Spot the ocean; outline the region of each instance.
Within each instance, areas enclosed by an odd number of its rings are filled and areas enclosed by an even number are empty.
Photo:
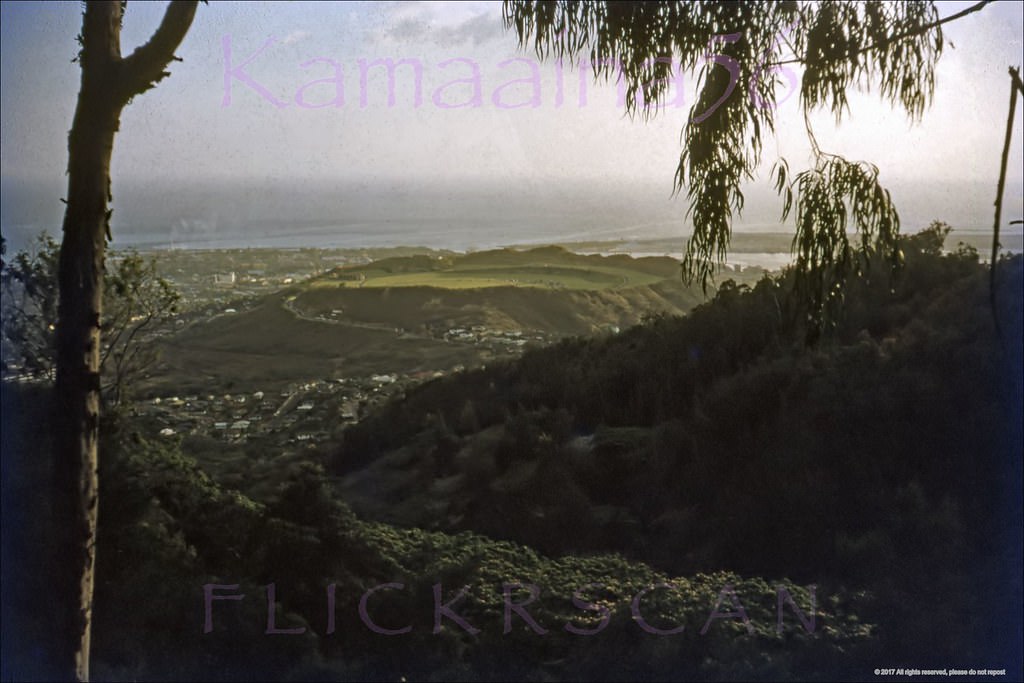
[[[590,251],[682,256],[689,232],[685,198],[672,196],[671,187],[559,181],[469,182],[453,187],[367,179],[363,181],[264,184],[239,180],[216,183],[120,183],[115,191],[112,231],[114,249],[358,248],[416,246],[464,252],[510,246],[573,244]],[[978,188],[959,188],[964,201],[951,205],[935,198],[937,188],[905,195],[901,203],[902,233],[915,233],[937,218],[955,226],[946,246],[955,250],[958,239],[973,244],[984,258],[990,251],[990,205]],[[59,185],[22,182],[3,177],[3,198],[0,225],[10,253],[27,247],[40,231],[59,238],[62,213]],[[776,268],[789,262],[789,238],[765,241],[756,237],[768,234],[792,235],[793,227],[779,222],[778,196],[757,183],[749,191],[743,216],[734,220],[734,238],[729,261],[736,265],[759,265]],[[1004,227],[1003,245],[1011,252],[1021,252],[1021,226]],[[1021,214],[1019,197],[1008,191],[1007,222]]]

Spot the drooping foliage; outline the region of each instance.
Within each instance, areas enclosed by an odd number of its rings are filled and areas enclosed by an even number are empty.
[[[504,7],[505,26],[515,31],[522,47],[532,46],[541,57],[551,56],[593,70],[597,78],[623,80],[627,113],[648,118],[657,112],[670,87],[672,73],[698,73],[697,96],[681,134],[683,146],[675,176],[675,190],[686,194],[693,231],[684,256],[684,275],[707,286],[728,252],[733,220],[744,209],[743,183],[753,180],[763,159],[764,139],[776,130],[776,110],[797,85],[797,75],[788,65],[800,68],[799,98],[815,158],[811,168],[793,177],[784,172],[776,175],[776,186],[784,200],[784,219],[795,200],[798,218],[797,265],[814,323],[828,320],[822,313],[841,291],[848,276],[859,271],[855,252],[879,251],[898,264],[899,219],[889,193],[880,185],[877,169],[864,162],[854,162],[822,152],[815,141],[806,116],[818,108],[830,111],[839,122],[850,110],[847,94],[851,87],[877,91],[883,100],[917,120],[929,105],[934,89],[936,64],[943,48],[941,24],[982,8],[986,1],[941,20],[933,2],[868,3],[851,1],[754,3],[704,2],[631,3],[506,0]],[[860,245],[851,245],[845,234],[850,227],[860,234]],[[786,171],[785,159],[776,167]]]

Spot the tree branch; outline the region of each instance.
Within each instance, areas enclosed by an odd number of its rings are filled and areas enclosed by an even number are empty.
[[[101,357],[100,362],[101,369],[106,364],[110,355],[116,348],[130,320],[132,308],[132,304],[129,303],[127,318],[119,315],[104,322],[107,330],[116,330],[112,338],[105,340],[106,348]],[[118,320],[119,316],[123,319]]]
[[[1014,68],[1010,67],[1009,71],[1014,87],[1024,96],[1024,81],[1022,81],[1019,71],[1019,68]]]
[[[994,0],[983,0],[965,9],[944,18],[925,25],[917,29],[893,36],[877,42],[851,51],[836,57],[834,61],[846,60],[863,53],[886,46],[894,42],[922,34],[932,29],[979,11]],[[793,59],[776,62],[767,66],[779,66],[791,64],[806,64],[806,59],[798,57]]]
[[[82,29],[79,41],[81,48],[78,58],[83,68],[83,77],[90,71],[90,67],[95,67],[100,71],[112,64],[117,64],[121,59],[119,36],[119,29],[122,19],[122,8],[120,2],[96,2],[85,4]]]
[[[997,196],[994,203],[995,209],[992,249],[990,268],[990,304],[997,332],[1001,332],[996,308],[997,286],[996,275],[999,249],[1000,245],[999,240],[1003,197],[1007,171],[1008,159],[1012,138],[1014,119],[1018,90],[1024,93],[1024,85],[1021,80],[1019,70],[1010,66],[1009,73],[1011,80],[1011,88],[1008,117],[1003,148],[1001,158],[1000,172],[997,187]]]
[[[174,58],[174,52],[183,40],[193,21],[198,2],[191,0],[175,0],[169,4],[161,23],[148,42],[138,48],[121,62],[121,94],[125,101],[151,88],[170,73],[164,70]]]

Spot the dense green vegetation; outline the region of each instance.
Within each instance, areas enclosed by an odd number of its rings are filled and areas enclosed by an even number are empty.
[[[1021,257],[1001,263],[997,298],[1001,337],[994,326],[986,270],[969,247],[943,256],[943,225],[903,240],[906,267],[894,282],[883,267],[851,288],[836,327],[810,346],[805,316],[785,294],[791,280],[766,278],[752,288],[724,283],[714,300],[684,318],[660,317],[618,335],[575,339],[529,353],[518,363],[433,382],[347,430],[332,469],[345,476],[341,489],[359,512],[392,522],[453,532],[466,529],[524,543],[553,555],[615,550],[668,571],[685,574],[720,569],[869,589],[876,600],[870,612],[890,653],[938,663],[955,655],[1019,659],[1020,623],[1013,615],[1020,603],[1021,377]]]
[[[103,428],[94,677],[115,680],[643,680],[858,680],[880,665],[1003,667],[1020,672],[1021,312],[1022,258],[1003,260],[999,270],[997,335],[989,305],[988,274],[970,248],[943,256],[939,225],[902,243],[907,266],[894,283],[886,275],[853,286],[837,326],[809,346],[805,312],[789,303],[787,275],[748,286],[724,282],[715,298],[685,317],[657,315],[619,334],[575,338],[527,353],[521,360],[428,382],[348,429],[334,451],[280,459],[276,488],[263,470],[258,501],[197,464],[199,440],[153,440],[127,412],[109,415]],[[22,558],[4,571],[3,620],[20,626],[4,633],[3,679],[44,679],[53,674],[46,652],[51,605],[47,601],[50,517],[38,492],[47,478],[48,413],[43,389],[6,382],[3,386],[3,556]],[[537,633],[515,612],[505,634],[505,583],[536,585],[541,594],[525,609],[547,633]],[[445,603],[467,588],[452,609],[480,632],[470,635],[449,618],[434,635],[436,583]],[[212,632],[204,634],[204,584],[238,585],[218,592],[246,598],[212,602]],[[633,617],[631,602],[642,590],[671,583],[641,596],[643,615],[654,629],[685,628],[675,636],[646,633]],[[306,628],[301,635],[267,635],[267,585],[274,583],[276,628]],[[777,631],[780,584],[804,614],[816,613],[812,634],[787,602]],[[398,636],[372,632],[359,612],[365,591],[390,583],[367,598],[367,613],[380,628],[413,630]],[[750,619],[708,617],[736,610],[728,586]],[[329,629],[327,586],[335,585],[335,629]],[[510,601],[527,602],[528,588],[510,587]],[[606,613],[608,626],[591,637],[564,630],[599,628]]]
[[[789,581],[767,581],[723,571],[677,579],[617,555],[547,558],[524,546],[467,533],[455,535],[396,527],[358,519],[333,493],[320,467],[302,466],[281,483],[275,499],[263,505],[219,485],[176,447],[142,439],[124,419],[113,418],[105,427],[104,490],[96,593],[95,676],[104,680],[472,680],[684,677],[702,679],[842,676],[845,654],[870,647],[871,627],[856,616],[863,595],[809,589]],[[47,475],[44,462],[25,443],[46,444],[42,396],[13,385],[4,385],[4,521],[14,519],[14,538],[5,535],[5,552],[17,552],[22,560],[4,582],[4,617],[22,626],[4,644],[4,679],[45,679],[53,674],[46,653],[50,605],[46,602],[47,516],[33,490]],[[505,634],[504,583],[534,584],[543,594],[527,611],[547,633],[534,632],[514,613]],[[447,603],[465,586],[467,596],[452,609],[480,632],[471,635],[446,618],[442,632],[433,633],[433,585],[440,584]],[[403,583],[404,590],[382,593],[369,602],[372,621],[386,628],[414,627],[408,635],[388,636],[372,632],[359,615],[359,599],[368,589],[387,583]],[[204,634],[204,585],[234,585],[219,593],[246,595],[242,602],[212,602],[212,630]],[[673,637],[645,633],[634,621],[630,602],[640,591],[672,581],[643,598],[642,614],[653,629],[685,628]],[[301,635],[267,635],[266,585],[275,585],[276,628],[307,628]],[[786,604],[782,631],[777,628],[778,586],[784,586],[800,614]],[[335,585],[335,630],[328,628],[326,589]],[[750,620],[711,616],[731,612],[739,603]],[[564,625],[601,631],[589,636],[565,632]],[[523,604],[529,592],[510,588],[510,600]],[[576,591],[595,608],[583,609],[571,602]],[[813,633],[799,621],[813,612]]]

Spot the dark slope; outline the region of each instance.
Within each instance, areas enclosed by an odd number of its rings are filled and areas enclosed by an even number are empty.
[[[989,304],[988,273],[969,250],[943,257],[933,234],[906,240],[907,267],[892,284],[881,274],[851,289],[843,319],[818,345],[807,348],[799,311],[789,309],[782,285],[765,281],[751,290],[723,286],[716,299],[685,318],[664,318],[617,335],[573,340],[529,353],[520,362],[430,383],[347,431],[333,463],[347,498],[362,513],[406,525],[454,531],[468,529],[529,544],[551,554],[616,550],[670,571],[685,573],[719,568],[860,586],[876,591],[889,629],[907,629],[904,651],[996,653],[1020,632],[995,629],[993,617],[970,609],[983,595],[1004,605],[1020,602],[1021,458],[1021,257],[1001,263],[997,301],[1002,335],[997,334]],[[930,614],[915,612],[914,604],[929,604]]]

